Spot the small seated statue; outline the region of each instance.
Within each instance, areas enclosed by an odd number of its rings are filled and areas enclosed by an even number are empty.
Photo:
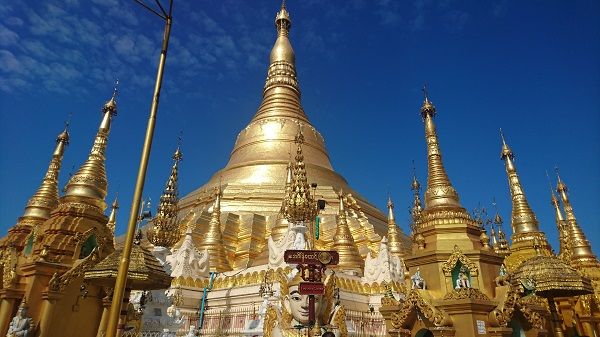
[[[426,283],[423,277],[421,276],[419,267],[417,267],[415,274],[411,276],[412,289],[425,289],[426,287]]]
[[[471,287],[468,274],[468,270],[465,266],[461,266],[458,276],[456,280],[455,289],[467,288],[471,288]]]
[[[32,337],[33,333],[32,332],[33,325],[32,322],[32,318],[28,316],[28,306],[24,298],[20,305],[17,313],[10,323],[8,331],[6,337]]]

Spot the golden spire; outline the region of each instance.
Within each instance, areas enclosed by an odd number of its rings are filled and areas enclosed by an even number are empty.
[[[347,222],[346,213],[344,205],[344,195],[341,189],[339,195],[339,210],[336,231],[333,237],[333,245],[332,249],[339,253],[339,264],[335,267],[344,270],[352,270],[361,273],[363,266],[363,261],[354,240]]]
[[[557,184],[557,192],[560,196],[562,200],[564,209],[566,216],[566,220],[565,220],[568,232],[569,238],[568,240],[570,245],[569,250],[571,253],[571,262],[575,265],[582,264],[591,261],[596,263],[597,265],[598,261],[592,251],[591,246],[585,235],[581,229],[576,219],[572,206],[568,197],[568,188],[561,179],[557,168],[556,172],[558,181]]]
[[[508,177],[510,190],[512,198],[512,216],[511,216],[513,236],[517,235],[521,235],[526,233],[539,232],[538,222],[535,215],[531,209],[524,193],[513,161],[515,156],[511,149],[507,146],[502,130],[500,130],[502,141],[501,159],[505,161],[506,170]]]
[[[54,151],[47,171],[41,185],[33,196],[29,200],[25,209],[24,213],[21,218],[34,218],[44,220],[50,218],[50,212],[59,204],[58,185],[58,178],[65,148],[69,143],[68,123],[66,123],[63,131],[58,136],[56,140],[56,146]]]
[[[446,173],[444,168],[436,130],[433,118],[436,114],[436,108],[429,100],[427,91],[424,87],[424,101],[420,111],[425,124],[425,131],[427,144],[428,160],[428,175],[427,188],[425,194],[425,209],[433,209],[439,207],[454,207],[462,208],[460,204],[458,195],[451,183]]]
[[[67,200],[80,201],[98,207],[102,212],[106,207],[105,199],[107,192],[107,182],[105,164],[105,154],[109,131],[112,117],[117,114],[116,94],[117,96],[118,79],[117,81],[111,99],[105,103],[102,109],[103,117],[101,122],[90,153],[88,158],[75,174],[71,178],[66,186],[64,198]]]
[[[302,152],[302,145],[304,142],[304,136],[300,128],[295,138],[297,146],[297,152],[296,152],[292,183],[288,196],[289,203],[285,212],[285,218],[292,223],[309,222],[313,220],[317,214],[318,211],[316,202],[311,194],[310,187],[308,183],[303,153]]]
[[[570,241],[570,236],[568,230],[568,226],[563,216],[562,212],[560,208],[560,202],[553,189],[551,183],[550,178],[547,171],[546,173],[550,189],[551,197],[551,205],[553,206],[555,213],[555,219],[559,236],[559,252],[558,257],[565,261],[565,262],[570,263],[571,259]]]
[[[417,220],[420,215],[422,211],[422,206],[420,198],[420,184],[417,178],[413,162],[413,179],[411,185],[411,189],[413,192],[413,204],[411,210],[411,215],[413,223],[413,227],[416,225]],[[415,232],[416,228],[412,228]]]
[[[288,222],[285,217],[286,211],[288,207],[291,195],[292,189],[293,174],[292,169],[292,165],[291,160],[287,166],[287,176],[285,186],[285,192],[280,211],[276,220],[275,226],[271,230],[271,236],[275,242],[287,233],[288,226]]]
[[[167,181],[166,186],[160,198],[156,216],[153,220],[153,228],[147,232],[147,238],[154,246],[171,247],[179,240],[178,221],[177,217],[179,196],[178,193],[178,166],[183,157],[179,145],[172,157],[174,161],[170,175]]]
[[[220,207],[220,203],[222,195],[221,187],[219,186],[216,190],[216,196],[207,230],[198,249],[199,251],[208,250],[210,270],[216,272],[220,272],[232,270],[232,269],[227,259],[227,255],[225,250],[223,238],[221,230],[220,213],[221,215]]]
[[[552,256],[552,250],[548,243],[544,233],[539,230],[537,219],[530,207],[524,193],[513,161],[515,156],[511,149],[507,145],[501,130],[500,130],[502,141],[501,159],[505,161],[505,165],[512,199],[512,212],[511,216],[512,232],[512,242],[511,253],[505,259],[505,263],[509,270],[513,270],[519,266],[523,261],[541,253],[548,256]]]
[[[495,214],[494,218],[492,222],[492,226],[495,225],[497,229],[497,244],[494,248],[496,253],[505,256],[510,254],[510,246],[505,234],[502,228],[503,220],[498,211],[495,199],[495,197],[492,203],[495,209]],[[492,229],[493,232],[493,226]]]
[[[116,227],[116,218],[117,210],[119,209],[118,196],[116,196],[111,206],[111,212],[108,219],[107,226],[112,234],[113,236],[113,244],[115,244],[116,237],[115,233]]]
[[[391,254],[399,256],[403,255],[402,242],[402,237],[400,228],[396,224],[393,211],[394,205],[390,197],[388,197],[387,208],[388,206],[388,227],[387,238],[389,250]]]

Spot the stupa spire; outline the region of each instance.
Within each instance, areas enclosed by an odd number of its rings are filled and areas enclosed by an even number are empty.
[[[300,127],[294,141],[297,145],[291,190],[289,188],[288,203],[285,213],[285,218],[290,222],[295,223],[312,221],[318,212],[317,205],[312,194],[308,183],[307,176],[302,149],[302,145],[304,142],[304,136]]]
[[[338,194],[339,198],[339,206],[338,219],[335,233],[333,237],[333,245],[332,249],[339,253],[339,262],[336,268],[343,270],[347,270],[362,273],[363,262],[348,225],[347,220],[346,212],[344,204],[344,195],[341,189]]]
[[[428,173],[427,188],[425,192],[425,209],[431,209],[441,207],[457,207],[461,208],[458,195],[451,183],[444,168],[437,134],[433,118],[436,114],[436,108],[429,99],[426,86],[424,89],[424,101],[420,111],[425,124],[425,132],[427,144],[428,160]]]
[[[505,256],[510,253],[510,246],[502,227],[503,220],[499,213],[496,202],[495,197],[492,203],[494,207],[495,211],[495,215],[492,222],[492,226],[496,225],[497,233],[497,245],[494,249],[496,253]],[[493,231],[493,226],[492,229]]]
[[[394,215],[394,205],[391,198],[392,197],[388,197],[387,208],[388,206],[388,226],[387,237],[389,252],[394,255],[400,256],[403,255],[402,238],[401,231],[396,223]]]
[[[112,234],[113,236],[113,245],[117,244],[116,243],[116,237],[115,233],[116,227],[116,220],[117,210],[119,209],[118,196],[116,196],[112,204],[111,205],[111,210],[107,224],[107,226]]]
[[[556,172],[557,174],[557,193],[561,196],[566,217],[565,223],[566,221],[567,232],[569,236],[568,242],[570,243],[569,249],[571,253],[571,263],[576,264],[584,263],[590,260],[595,260],[597,264],[597,258],[593,253],[590,244],[578,223],[568,196],[568,189],[566,184],[561,179],[557,168]]]
[[[66,186],[64,198],[67,200],[80,201],[98,207],[102,212],[106,207],[105,199],[107,192],[107,181],[105,165],[105,154],[112,117],[117,114],[117,106],[116,99],[118,87],[118,80],[117,80],[112,97],[106,102],[102,108],[103,116],[91,150],[88,158],[79,169],[71,178]]]
[[[411,189],[413,192],[413,202],[411,210],[411,217],[414,225],[416,224],[417,220],[420,215],[422,211],[422,205],[420,197],[420,184],[417,178],[415,169],[413,165],[413,177],[411,185]]]
[[[504,135],[500,129],[502,141],[501,159],[505,161],[506,170],[508,177],[510,190],[512,198],[512,213],[511,217],[513,236],[534,232],[539,232],[539,228],[537,219],[530,207],[521,185],[514,163],[514,154],[505,141]]]
[[[285,192],[281,207],[274,227],[271,230],[271,236],[275,242],[278,240],[287,232],[288,227],[288,223],[285,216],[290,200],[292,188],[293,176],[292,166],[292,162],[290,161],[287,166],[287,176],[285,184]]]
[[[510,269],[516,268],[522,261],[536,255],[538,251],[546,255],[552,255],[551,250],[544,233],[540,231],[538,221],[534,213],[530,207],[522,187],[513,161],[515,156],[505,140],[502,130],[500,130],[502,141],[501,159],[505,161],[505,165],[507,174],[512,201],[511,223],[512,227],[512,240],[511,255],[506,258],[507,267]]]
[[[178,169],[179,163],[183,158],[179,145],[172,158],[174,162],[164,190],[161,196],[157,210],[157,214],[153,221],[153,228],[147,232],[148,239],[154,246],[171,247],[179,240],[178,219],[177,217],[179,196],[178,193]]]
[[[58,178],[65,149],[69,142],[68,123],[65,123],[65,129],[57,136],[55,149],[47,171],[40,186],[34,195],[29,199],[22,218],[34,218],[44,220],[50,218],[50,212],[59,204],[58,183]]]
[[[220,185],[216,190],[216,194],[212,212],[207,231],[204,236],[198,248],[200,251],[207,250],[209,255],[210,270],[216,272],[220,272],[232,270],[232,269],[227,258],[227,254],[224,245],[223,236],[221,230],[221,223],[220,219],[221,211],[221,203],[222,191]]]

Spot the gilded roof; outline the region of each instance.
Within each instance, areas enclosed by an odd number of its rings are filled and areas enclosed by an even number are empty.
[[[517,283],[531,279],[535,282],[535,294],[545,297],[561,297],[574,296],[592,293],[592,289],[590,280],[580,275],[576,270],[554,256],[546,256],[538,255],[524,262],[515,270],[513,280]]]
[[[135,290],[142,290],[161,289],[168,288],[171,282],[171,278],[164,270],[161,264],[149,250],[135,243],[132,247],[128,276],[128,287]],[[109,286],[113,286],[116,279],[122,254],[122,248],[115,251],[84,274],[84,278],[91,282]]]

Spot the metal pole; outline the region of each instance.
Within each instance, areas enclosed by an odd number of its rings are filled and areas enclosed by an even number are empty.
[[[169,13],[165,17],[166,20],[162,45],[152,103],[138,172],[131,209],[129,217],[127,233],[114,290],[109,318],[106,333],[106,337],[115,337],[117,333],[117,328],[121,307],[121,303],[124,295],[133,241],[136,229],[137,215],[144,186],[148,162],[153,139],[154,132],[162,82],[171,28],[172,20],[171,12],[172,6],[172,0],[170,3]]]

